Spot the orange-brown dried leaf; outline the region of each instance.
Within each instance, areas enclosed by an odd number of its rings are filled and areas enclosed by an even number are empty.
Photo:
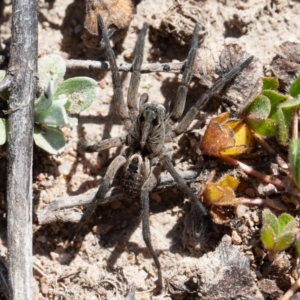
[[[205,154],[216,156],[220,156],[220,151],[225,149],[231,147],[235,146],[234,134],[233,130],[229,127],[220,123],[226,121],[226,114],[222,114],[216,118],[212,118],[201,141],[200,146],[200,150]]]
[[[219,185],[223,187],[230,187],[231,189],[235,191],[239,185],[240,183],[240,181],[234,177],[228,174],[224,174],[226,175],[224,176],[217,182],[218,184]]]
[[[247,124],[239,120],[235,120],[237,121],[230,121],[226,123],[226,125],[233,129],[234,134],[235,146],[230,148],[225,149],[220,152],[221,155],[236,155],[249,151],[250,148],[252,144],[253,138],[251,131]]]
[[[207,183],[206,189],[204,190],[203,197],[205,203],[212,205],[235,205],[240,204],[242,200],[238,198],[236,198],[235,194],[235,190],[239,184],[239,181],[235,178],[227,174],[217,182],[215,183],[209,182],[211,183]]]
[[[229,113],[224,113],[212,119],[208,125],[207,129],[201,141],[200,146],[201,151],[205,154],[217,156],[222,155],[237,155],[246,152],[250,147],[253,139],[252,136],[251,131],[247,125],[240,120],[232,121],[227,121],[229,117]]]

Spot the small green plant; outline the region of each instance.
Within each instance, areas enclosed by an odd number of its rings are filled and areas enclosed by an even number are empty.
[[[35,100],[34,115],[34,140],[37,146],[52,154],[56,154],[64,150],[65,143],[65,139],[60,127],[63,126],[72,126],[77,125],[77,119],[68,115],[77,114],[85,109],[96,99],[98,90],[96,81],[87,77],[77,77],[68,79],[63,81],[66,70],[65,62],[59,55],[50,55],[39,59],[38,65],[39,73],[39,86],[42,91],[41,95]],[[7,130],[7,121],[4,119],[0,119],[0,146],[6,142]],[[1,98],[8,101],[8,94],[6,90],[5,92],[0,94]],[[0,75],[0,80],[4,78],[3,71]]]
[[[263,78],[263,87],[261,93],[249,104],[244,108],[241,114],[241,117],[254,132],[265,137],[269,137],[277,135],[278,141],[282,144],[287,145],[289,138],[289,133],[293,112],[300,107],[299,89],[300,83],[300,76],[291,86],[289,90],[289,95],[282,94],[277,91],[279,84],[278,79],[274,78]]]
[[[261,239],[265,249],[269,251],[270,256],[273,257],[279,252],[284,250],[291,246],[294,241],[295,232],[296,226],[296,220],[290,215],[286,213],[281,214],[278,218],[268,209],[263,210],[263,226],[261,232]]]

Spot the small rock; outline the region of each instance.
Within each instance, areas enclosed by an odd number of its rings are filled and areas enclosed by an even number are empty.
[[[62,264],[66,264],[72,259],[72,255],[70,253],[64,252],[65,253],[61,253],[59,256],[58,261]]]
[[[70,172],[72,168],[72,164],[73,165],[70,161],[65,161],[60,165],[59,165],[58,169],[60,173],[60,174],[64,175],[68,175]]]
[[[46,243],[47,242],[47,238],[44,236],[40,236],[36,238],[36,240],[42,243]]]
[[[43,295],[47,295],[49,291],[48,286],[48,284],[44,282],[42,282],[41,285],[41,292]]]
[[[100,224],[93,227],[92,231],[96,234],[105,234],[111,230],[114,226],[114,224],[112,223],[107,223],[103,224]]]
[[[50,252],[50,257],[51,255],[52,260],[57,260],[59,258],[59,254],[55,252]]]
[[[236,210],[236,214],[238,218],[244,217],[244,216],[247,210],[248,212],[249,208],[249,207],[246,206],[241,204],[242,205],[237,205]]]
[[[238,245],[242,243],[242,239],[241,238],[235,230],[233,230],[232,232],[232,236],[231,234],[233,244]]]

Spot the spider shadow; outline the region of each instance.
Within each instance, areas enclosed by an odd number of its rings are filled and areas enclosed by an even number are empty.
[[[121,153],[123,147],[116,147],[112,158],[109,154],[109,149],[102,151],[98,153],[98,161],[101,159],[102,168],[99,173],[99,170],[95,168],[85,156],[77,147],[76,152],[77,158],[72,165],[71,169],[67,177],[67,193],[70,195],[76,195],[81,193],[92,187],[100,186],[98,185],[100,184],[99,180],[84,182],[75,190],[70,183],[73,177],[71,176],[75,174],[79,163],[83,163],[87,168],[91,170],[91,174],[99,175],[99,174],[103,177],[105,174],[106,169],[109,165],[112,159]],[[111,133],[113,125],[122,125],[122,124],[114,108],[113,100],[109,105],[109,110],[107,116],[78,116],[77,136],[81,137],[84,135],[83,131],[83,124],[91,124],[104,125],[101,140],[105,140],[111,138]],[[122,82],[126,79],[123,73],[121,77]],[[84,140],[84,138],[79,138],[79,141]],[[96,141],[95,142],[100,141],[100,139]]]
[[[97,208],[94,214],[87,224],[82,227],[75,241],[74,245],[70,245],[62,248],[62,245],[66,245],[66,240],[69,236],[70,228],[74,228],[74,224],[63,224],[57,223],[41,226],[34,234],[34,248],[35,254],[44,255],[49,257],[51,252],[61,252],[60,248],[67,252],[71,258],[61,264],[69,265],[81,249],[82,243],[86,234],[93,228],[97,231],[97,228],[111,228],[106,231],[95,236],[98,240],[98,245],[107,250],[113,248],[113,250],[108,252],[106,251],[99,254],[103,260],[107,261],[107,272],[114,272],[116,268],[115,266],[122,253],[126,252],[129,256],[132,252],[136,256],[141,255],[146,259],[153,259],[142,239],[142,235],[137,241],[130,241],[131,237],[140,225],[141,221],[140,214],[139,198],[129,202],[124,199],[118,208],[111,204],[103,205]],[[183,193],[175,188],[175,189],[159,192],[162,201],[157,201],[150,197],[150,207],[151,215],[155,215],[167,211],[171,213],[173,208],[176,206],[182,207],[184,198]],[[181,249],[179,236],[181,236],[182,230],[182,225],[176,223],[169,234],[168,232],[168,237],[171,241],[172,246],[168,249],[161,249],[159,243],[154,245],[155,250],[159,255],[163,251],[170,251],[174,253]],[[37,237],[42,235],[46,237],[47,245],[40,245]],[[179,218],[181,224],[183,219]]]
[[[135,253],[136,256],[141,253],[145,259],[152,259],[152,257],[145,245],[141,247],[140,243],[132,242],[129,241],[132,235],[141,223],[139,197],[134,204],[134,209],[131,213],[127,211],[123,212],[123,217],[128,220],[128,215],[130,221],[123,230],[123,233],[118,230],[118,228],[112,231],[108,238],[107,242],[116,241],[114,250],[111,253],[107,261],[109,266],[113,267],[116,263],[121,253],[125,251],[128,253]],[[157,215],[166,211],[171,211],[176,206],[180,207],[183,203],[184,195],[180,190],[176,189],[157,193],[161,198],[159,202],[152,199],[150,193],[150,207],[151,215]],[[178,236],[180,236],[180,228],[183,227],[176,224],[172,229],[172,233],[167,237],[171,239],[171,249],[162,249],[158,243],[153,246],[158,255],[164,251],[170,251],[175,253],[179,243]],[[132,224],[131,217],[133,215],[134,222]],[[100,245],[104,246],[105,240],[103,245],[100,240]],[[156,237],[155,236],[152,232],[152,237]],[[152,230],[150,226],[150,231],[154,232]]]

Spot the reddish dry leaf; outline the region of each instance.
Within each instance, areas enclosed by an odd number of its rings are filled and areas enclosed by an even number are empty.
[[[226,155],[237,155],[245,152],[249,150],[252,142],[252,138],[251,131],[245,122],[240,121],[242,120],[229,121],[227,122],[229,116],[228,113],[224,113],[219,116],[211,120],[208,126],[204,136],[201,141],[200,146],[202,153],[215,156]]]

